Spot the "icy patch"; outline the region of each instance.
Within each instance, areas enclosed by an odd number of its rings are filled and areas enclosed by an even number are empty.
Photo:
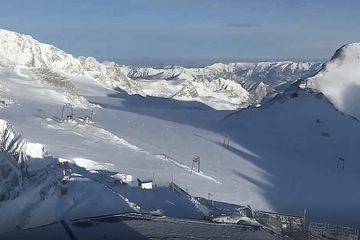
[[[140,212],[141,207],[136,204],[130,201],[130,200],[119,193],[117,192],[113,189],[101,182],[95,179],[92,179],[95,181],[99,183],[105,187],[107,189],[121,198],[129,205],[129,207],[133,209],[134,211],[139,212]]]
[[[31,157],[34,158],[39,158],[39,159],[43,158],[43,152],[44,146],[42,144],[38,143],[28,143],[26,147],[26,154]]]
[[[0,84],[0,92],[9,91],[4,85]]]
[[[107,168],[96,162],[88,159],[80,158],[75,158],[73,159],[75,163],[75,164],[79,166],[84,168],[89,171],[96,170],[107,170]]]
[[[7,107],[12,104],[13,104],[13,100],[11,99],[6,98],[2,98],[1,100],[0,98],[0,109],[5,108],[3,107]],[[0,87],[1,88],[1,84]],[[1,89],[0,90],[1,92]]]
[[[157,209],[153,211],[150,211],[150,214],[154,216],[163,216],[164,210],[160,209]]]
[[[71,177],[73,177],[68,179],[72,181],[77,180],[74,178],[78,177],[79,178],[83,178],[83,175],[77,173],[73,173],[72,172]]]
[[[112,178],[120,180],[123,183],[128,183],[132,181],[132,176],[128,174],[124,173],[118,173],[114,175],[110,175],[111,178],[112,176]]]

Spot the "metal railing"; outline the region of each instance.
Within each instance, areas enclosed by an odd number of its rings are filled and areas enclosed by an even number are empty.
[[[326,239],[331,238],[329,239],[344,240],[358,240],[359,236],[359,229],[347,227],[340,226],[332,224],[322,223],[316,223],[314,222],[309,225],[308,230],[309,235],[312,236],[316,237],[318,239]]]
[[[305,225],[305,220],[304,216],[291,215],[276,213],[261,211],[254,211],[254,216],[257,221],[261,224],[270,228],[271,228],[277,232],[281,233],[290,237],[293,237],[297,239],[304,239],[306,234]]]

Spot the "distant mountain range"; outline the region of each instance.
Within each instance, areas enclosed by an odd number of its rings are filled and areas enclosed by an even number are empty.
[[[76,97],[76,89],[67,76],[70,74],[83,75],[94,79],[110,88],[122,90],[130,94],[138,94],[144,97],[148,96],[168,98],[173,98],[177,100],[189,100],[202,102],[216,109],[237,109],[260,103],[264,97],[270,94],[272,96],[283,91],[291,84],[299,79],[314,75],[322,66],[322,62],[293,62],[289,61],[277,62],[243,63],[231,63],[227,64],[217,63],[210,66],[199,68],[189,68],[178,66],[169,66],[161,68],[138,67],[119,65],[113,62],[99,62],[93,57],[75,57],[51,45],[41,43],[29,36],[5,30],[0,30],[0,66],[4,68],[13,68],[20,72],[35,77],[43,84],[49,84],[63,88],[65,92]]]

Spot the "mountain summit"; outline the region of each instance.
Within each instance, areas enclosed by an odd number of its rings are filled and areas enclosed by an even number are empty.
[[[360,43],[354,43],[345,45],[338,49],[332,57],[330,61],[325,63],[317,74],[307,79],[300,87],[305,88],[309,88],[316,91],[321,92],[332,102],[337,109],[360,119],[360,67]]]

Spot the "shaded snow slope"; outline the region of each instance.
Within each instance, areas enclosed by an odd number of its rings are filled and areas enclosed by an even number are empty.
[[[360,119],[360,104],[359,106],[360,95],[360,43],[354,43],[352,44],[345,45],[337,50],[329,62],[325,63],[321,70],[314,76],[307,79],[305,83],[301,86],[304,88],[310,88],[323,93],[335,106],[339,110],[352,115]]]
[[[359,171],[360,167],[359,155],[360,123],[356,120],[336,110],[323,94],[307,92],[294,87],[294,91],[288,91],[283,97],[278,97],[259,108],[250,108],[227,116],[221,123],[221,127],[216,127],[221,131],[230,134],[231,140],[241,145],[257,156],[255,157],[230,146],[230,151],[242,157],[261,169],[261,177],[247,173],[243,170],[241,165],[233,169],[233,174],[237,176],[241,182],[248,182],[258,187],[262,190],[267,201],[273,205],[277,211],[298,214],[307,209],[307,221],[319,221],[328,222],[359,227],[360,219],[360,188],[357,183],[360,179]],[[338,164],[339,158],[345,159],[344,171],[342,162]]]

